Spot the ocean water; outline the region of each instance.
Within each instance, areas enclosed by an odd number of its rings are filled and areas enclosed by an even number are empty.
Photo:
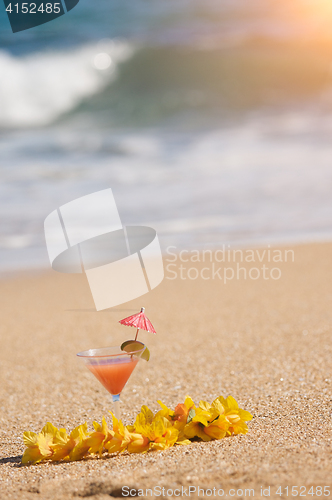
[[[78,7],[53,22],[13,35],[4,9],[0,10],[0,271],[48,266],[42,221],[55,208],[77,197],[108,187],[112,188],[124,224],[148,224],[157,229],[164,252],[169,245],[181,248],[208,248],[224,244],[247,245],[330,239],[332,234],[332,38],[330,31],[332,20],[332,4],[326,0],[250,0],[159,0],[152,2],[145,0],[80,0]]]

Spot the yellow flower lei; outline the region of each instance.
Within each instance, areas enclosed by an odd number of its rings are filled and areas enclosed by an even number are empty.
[[[227,436],[248,433],[248,428],[245,422],[252,420],[252,414],[240,408],[234,398],[230,395],[225,400],[221,395],[210,404],[201,400],[197,408],[191,398],[187,396],[183,404],[178,404],[173,411],[158,400],[161,409],[155,414],[146,406],[142,406],[141,411],[137,416],[134,424],[126,426],[111,413],[113,418],[113,430],[109,429],[103,416],[101,424],[93,422],[94,431],[88,431],[86,423],[78,426],[69,435],[65,429],[58,429],[50,423],[46,424],[40,433],[24,432],[23,439],[26,447],[22,459],[22,464],[34,464],[47,460],[55,461],[66,460],[72,461],[79,460],[90,454],[119,453],[126,451],[130,453],[144,453],[150,450],[164,450],[176,444],[181,445],[190,444],[191,440],[197,438],[204,441],[209,441],[213,439],[221,439]]]

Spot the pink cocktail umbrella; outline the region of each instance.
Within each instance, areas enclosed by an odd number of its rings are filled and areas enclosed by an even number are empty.
[[[118,322],[120,323],[127,326],[132,326],[136,328],[137,328],[135,339],[136,342],[138,334],[138,333],[140,329],[153,333],[156,333],[155,329],[150,321],[144,313],[145,309],[146,308],[142,307],[140,312],[136,314],[123,319]]]

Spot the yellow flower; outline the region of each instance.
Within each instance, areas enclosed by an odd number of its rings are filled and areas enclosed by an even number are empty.
[[[54,438],[53,454],[51,457],[51,461],[58,461],[62,459],[68,459],[70,453],[74,447],[75,443],[67,434],[66,429],[59,429]]]
[[[134,426],[136,429],[136,425],[142,425],[151,424],[154,418],[154,415],[152,411],[145,405],[143,405],[139,414],[137,415],[136,420]]]
[[[149,448],[150,441],[147,437],[142,435],[143,434],[132,432],[130,432],[129,435],[130,442],[127,446],[127,451],[130,453],[141,453],[146,452]]]
[[[205,411],[208,411],[212,409],[210,408],[213,408],[208,402],[204,401],[201,400],[199,403],[199,408],[200,408]]]
[[[179,431],[179,435],[175,444],[180,445],[190,445],[191,443],[191,441],[185,437],[184,433],[180,433]]]
[[[212,407],[213,407],[221,411],[221,408],[223,408],[223,413],[226,419],[229,423],[229,427],[226,434],[245,434],[248,432],[248,428],[245,422],[252,420],[252,415],[248,412],[239,408],[238,404],[232,396],[228,396],[226,400],[221,396],[212,403]]]
[[[98,422],[93,422],[94,430],[96,431],[91,433],[89,437],[87,438],[86,443],[89,447],[89,453],[98,453],[101,457],[106,442],[112,437],[108,428],[106,421],[104,417],[102,417],[102,422],[101,426]]]
[[[42,430],[38,435],[32,432],[24,432],[24,438],[23,436],[24,443],[27,447],[23,455],[22,459],[22,463],[27,463],[31,462],[34,464],[46,459],[50,459],[53,454],[53,450],[54,438],[59,430],[50,423],[47,423]]]
[[[204,432],[204,428],[209,425],[209,420],[212,420],[211,416],[209,412],[200,408],[195,408],[195,416],[185,425],[184,429],[184,433],[185,437],[191,439],[195,437],[198,437],[204,441],[209,441],[213,439]]]
[[[23,464],[31,463],[35,464],[39,462],[44,458],[39,448],[38,437],[37,433],[31,432],[24,432],[23,436],[23,440],[26,448],[23,454],[22,461]]]
[[[69,454],[69,460],[74,461],[82,459],[88,453],[89,447],[87,443],[88,434],[87,427],[86,423],[78,426],[71,432],[70,437],[74,445],[72,449]]]
[[[168,448],[174,445],[178,438],[179,432],[172,424],[167,418],[161,416],[154,419],[154,420],[147,430],[147,436],[150,441],[150,449],[157,450],[163,450]]]
[[[170,412],[167,407],[161,403],[162,409],[154,417],[152,412],[145,406],[143,406],[140,413],[137,417],[133,426],[128,426],[128,428],[131,432],[131,442],[128,446],[128,452],[145,452],[149,449],[162,450],[166,449],[174,445],[179,436],[179,431],[175,428],[173,424],[165,415],[170,416]]]
[[[174,428],[178,431],[178,437],[176,443],[176,444],[183,445],[187,445],[191,443],[190,440],[187,439],[184,432],[185,426],[182,422],[176,421],[172,423]]]
[[[127,451],[130,453],[142,453],[146,452],[149,448],[150,441],[148,437],[148,430],[153,422],[154,416],[153,412],[145,405],[143,405],[140,412],[137,416],[134,424],[126,427],[128,433],[126,437],[129,439],[129,443],[127,445]]]
[[[204,433],[206,434],[213,439],[221,439],[225,437],[229,428],[229,423],[227,419],[226,419],[224,415],[220,415],[220,416],[213,420],[208,426],[204,427]]]
[[[159,400],[158,399],[158,404],[160,405],[162,409],[155,415],[155,418],[161,416],[168,419],[169,420],[173,420],[174,414],[175,413],[174,411],[170,409]]]
[[[194,404],[191,398],[187,397],[185,403],[182,405],[177,405],[176,412],[170,409],[159,400],[158,399],[158,403],[162,408],[155,416],[154,418],[163,417],[172,423],[174,428],[178,431],[178,435],[177,439],[176,444],[183,445],[187,445],[191,443],[185,436],[183,432],[184,427],[187,421],[190,410],[193,409]]]
[[[162,450],[167,449],[171,447],[178,441],[179,437],[179,431],[166,420],[164,423],[164,430],[162,436],[156,436],[153,442],[150,443],[150,449]]]
[[[126,448],[130,441],[129,432],[120,420],[117,419],[111,411],[110,412],[113,418],[113,430],[109,431],[110,435],[109,439],[104,444],[106,450],[110,453],[123,452]]]

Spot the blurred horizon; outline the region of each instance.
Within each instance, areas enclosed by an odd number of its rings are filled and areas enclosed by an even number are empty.
[[[108,187],[112,188],[123,224],[147,224],[157,229],[164,252],[168,244],[183,248],[207,248],[225,244],[240,245],[332,239],[332,204],[330,200],[332,181],[332,113],[332,3],[328,0],[253,0],[249,3],[243,0],[162,0],[152,3],[147,0],[100,0],[95,3],[81,0],[77,7],[64,16],[44,25],[16,34],[11,32],[5,9],[0,10],[0,204],[2,222],[0,229],[0,270],[48,266],[42,222],[52,210],[73,199]]]

